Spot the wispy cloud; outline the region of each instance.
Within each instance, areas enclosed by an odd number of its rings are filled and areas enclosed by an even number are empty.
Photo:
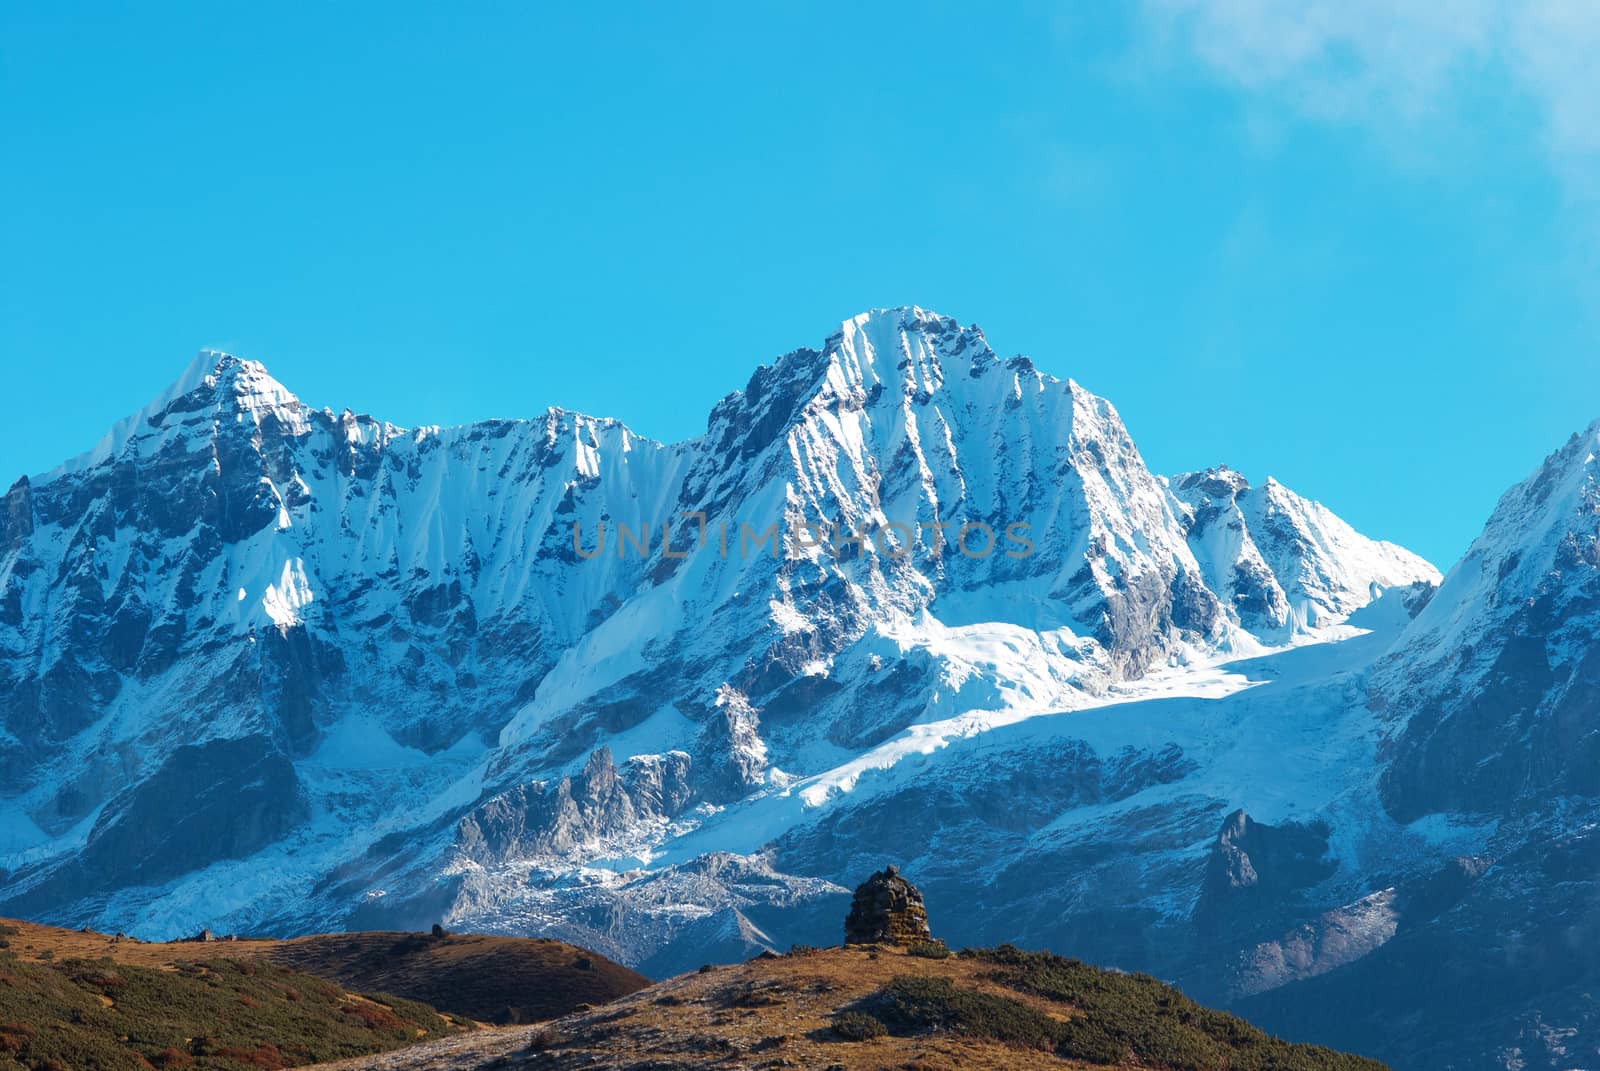
[[[1596,66],[1600,51],[1600,5],[1589,0],[1542,0],[1512,7],[1510,57],[1514,69],[1546,113],[1545,141],[1570,180],[1581,178],[1588,183],[1587,195],[1600,194],[1600,179],[1592,167],[1600,158],[1600,77]]]
[[[1600,45],[1600,2],[1588,0],[1144,0],[1145,23],[1159,45],[1189,53],[1218,78],[1242,91],[1270,96],[1275,104],[1317,120],[1371,123],[1407,135],[1431,123],[1470,121],[1488,86],[1519,96],[1538,118],[1538,135],[1551,167],[1574,199],[1600,209],[1600,78],[1596,74]]]

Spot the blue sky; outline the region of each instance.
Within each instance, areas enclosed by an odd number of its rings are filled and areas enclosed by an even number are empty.
[[[1600,15],[1558,0],[1420,5],[1310,1],[1295,10],[1263,0],[1154,0],[1124,6],[919,4],[493,5],[144,5],[11,3],[0,14],[0,347],[8,405],[0,429],[0,479],[41,471],[92,445],[111,422],[156,395],[203,345],[256,357],[304,400],[411,424],[537,414],[551,403],[620,417],[645,434],[673,440],[699,433],[711,404],[775,354],[823,339],[844,317],[871,306],[917,303],[981,325],[993,344],[1113,399],[1153,468],[1170,472],[1221,462],[1319,498],[1361,528],[1449,564],[1476,533],[1500,491],[1600,412],[1597,330],[1600,113],[1587,73]]]

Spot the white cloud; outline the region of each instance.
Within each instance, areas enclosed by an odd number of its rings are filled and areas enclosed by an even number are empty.
[[[1600,5],[1590,0],[1541,0],[1517,7],[1509,49],[1514,70],[1546,112],[1546,140],[1552,152],[1567,167],[1580,166],[1600,154]]]
[[[1316,119],[1379,124],[1389,132],[1409,133],[1433,121],[1468,121],[1487,87],[1518,94],[1538,115],[1540,139],[1556,172],[1574,198],[1600,205],[1600,26],[1600,0],[1221,0],[1144,0],[1145,22],[1160,44],[1190,53],[1222,81]]]

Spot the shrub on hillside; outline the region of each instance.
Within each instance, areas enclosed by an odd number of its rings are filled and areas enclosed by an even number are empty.
[[[942,1030],[1034,1049],[1053,1050],[1058,1043],[1059,1023],[1017,1000],[955,984],[951,979],[942,977],[900,976],[864,1003],[862,1008],[884,1023],[895,1034],[910,1035]]]
[[[1374,1061],[1316,1046],[1292,1044],[1271,1036],[1234,1016],[1202,1006],[1151,976],[1108,971],[1048,953],[1026,953],[1008,945],[973,953],[997,967],[992,979],[1009,987],[1072,1006],[1079,1012],[1064,1023],[1054,1021],[1059,1056],[1097,1063],[1134,1063],[1183,1071],[1198,1071],[1223,1066],[1243,1071],[1376,1071],[1383,1066]]]
[[[862,1041],[886,1035],[889,1030],[882,1021],[872,1015],[858,1011],[845,1011],[836,1015],[831,1023],[833,1032],[846,1041]]]
[[[916,957],[932,959],[943,959],[950,958],[953,954],[943,940],[919,940],[911,943],[907,948],[907,954]]]

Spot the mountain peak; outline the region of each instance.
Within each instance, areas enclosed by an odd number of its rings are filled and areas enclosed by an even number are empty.
[[[1568,439],[1523,480],[1503,493],[1483,530],[1444,579],[1437,597],[1418,617],[1406,639],[1418,658],[1439,661],[1481,643],[1485,635],[1504,629],[1506,621],[1542,599],[1546,612],[1558,617],[1573,597],[1586,604],[1588,596],[1580,594],[1591,582],[1600,559],[1600,537],[1595,536],[1600,509],[1600,425],[1599,420]]]
[[[847,320],[824,343],[817,362],[813,366],[819,382],[846,396],[853,391],[870,392],[880,388],[899,394],[925,397],[953,377],[979,374],[998,361],[977,326],[962,327],[956,319],[911,305],[894,308],[869,310]]]
[[[1230,499],[1250,488],[1249,480],[1242,474],[1231,469],[1225,463],[1202,470],[1179,474],[1171,478],[1171,483],[1175,490],[1182,491],[1197,490],[1208,496],[1218,499]]]
[[[70,460],[52,471],[51,475],[93,467],[121,454],[132,440],[160,430],[167,423],[169,414],[195,412],[209,408],[258,425],[270,418],[292,429],[305,425],[305,405],[267,372],[263,364],[218,350],[202,348],[179,377],[146,406],[116,423],[93,449]]]
[[[841,332],[845,332],[853,327],[859,329],[885,325],[891,328],[914,328],[924,326],[933,326],[958,323],[954,318],[914,305],[870,308],[841,322]]]
[[[843,321],[837,331],[826,340],[823,350],[828,351],[865,339],[879,342],[895,338],[902,334],[915,333],[937,338],[957,335],[982,341],[982,331],[974,325],[963,329],[957,319],[913,305],[869,309]]]
[[[261,363],[218,350],[206,348],[200,350],[181,376],[168,387],[146,410],[160,412],[201,390],[207,391],[219,402],[232,404],[242,411],[253,412],[300,405],[299,400],[271,375]]]

